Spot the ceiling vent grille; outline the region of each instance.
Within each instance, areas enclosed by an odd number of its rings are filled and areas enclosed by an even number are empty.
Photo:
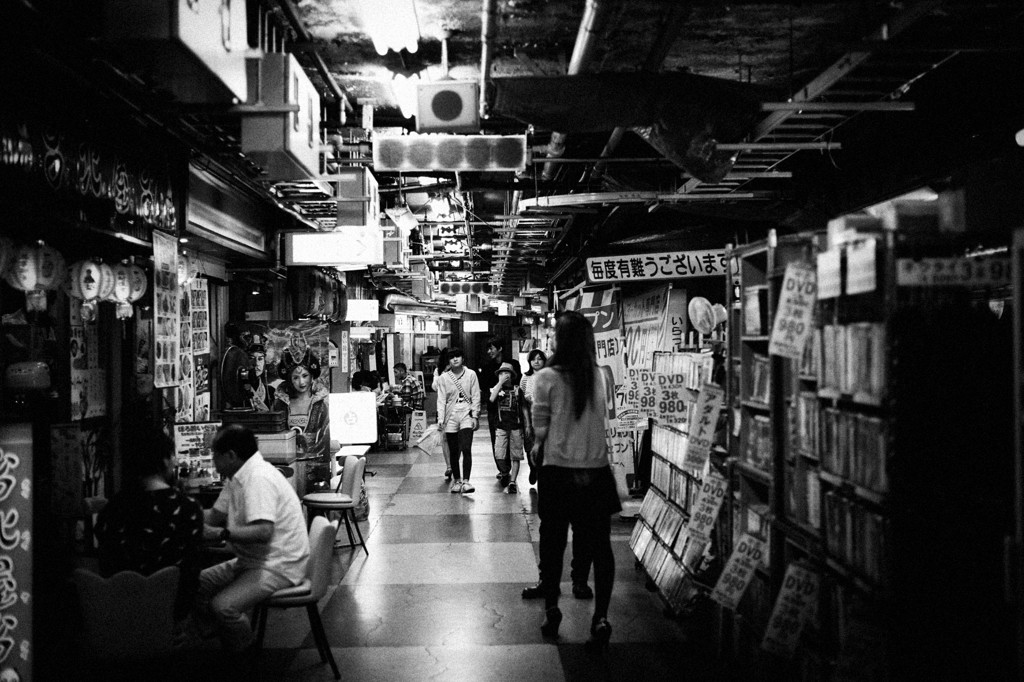
[[[407,135],[381,137],[376,139],[373,146],[373,166],[376,171],[525,171],[527,160],[526,136],[452,135]]]

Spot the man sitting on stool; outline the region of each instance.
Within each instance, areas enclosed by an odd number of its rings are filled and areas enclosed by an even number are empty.
[[[258,452],[256,438],[250,430],[238,424],[228,424],[218,430],[212,442],[214,467],[227,482],[212,508],[205,512],[204,539],[227,541],[237,557],[206,569],[200,575],[198,614],[200,621],[213,617],[225,647],[232,651],[243,651],[253,645],[254,637],[247,613],[279,589],[299,584],[304,579],[310,551],[300,500],[285,477]]]

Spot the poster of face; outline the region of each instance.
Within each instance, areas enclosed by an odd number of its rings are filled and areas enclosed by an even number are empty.
[[[179,301],[177,241],[171,236],[154,230],[153,235],[154,263],[154,307],[155,323],[154,342],[155,350],[154,373],[154,387],[165,388],[178,385],[179,379],[179,346],[180,340],[179,317]]]
[[[290,321],[248,322],[239,323],[240,335],[246,347],[252,344],[254,339],[261,341],[265,349],[265,378],[268,383],[277,383],[280,379],[278,371],[283,360],[286,365],[298,363],[308,351],[311,357],[317,361],[322,369],[321,376],[313,382],[328,389],[327,383],[329,352],[328,328],[327,323],[314,320]]]

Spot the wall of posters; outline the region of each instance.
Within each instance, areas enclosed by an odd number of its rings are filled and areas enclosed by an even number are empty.
[[[155,351],[154,374],[154,387],[161,388],[176,386],[179,381],[179,346],[180,340],[179,311],[178,263],[177,242],[174,237],[155,230],[152,235],[154,255],[154,304],[155,318],[154,341]]]
[[[3,522],[0,537],[0,678],[26,681],[32,678],[33,585],[32,580],[33,563],[32,544],[33,527],[32,492],[32,457],[33,451],[32,428],[30,424],[0,424],[0,518]]]
[[[105,370],[100,367],[98,330],[96,322],[84,323],[81,315],[82,301],[69,296],[70,342],[71,415],[72,420],[86,419],[106,415],[107,406],[107,387]]]
[[[191,292],[189,284],[184,284],[179,290],[178,304],[179,308],[179,328],[180,332],[179,347],[179,380],[177,388],[176,409],[175,421],[179,423],[190,422],[194,420],[194,361],[192,347],[191,300]]]

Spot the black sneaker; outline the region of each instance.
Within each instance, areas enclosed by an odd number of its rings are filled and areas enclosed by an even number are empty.
[[[507,493],[510,494],[517,494],[518,492],[518,488],[516,483],[514,482],[510,482],[507,488]]]
[[[531,467],[529,474],[529,481],[530,485],[535,485],[537,482],[537,471],[535,468]]]
[[[574,583],[572,589],[573,596],[578,599],[591,599],[594,595],[592,590],[586,582],[580,582],[578,583]]]

